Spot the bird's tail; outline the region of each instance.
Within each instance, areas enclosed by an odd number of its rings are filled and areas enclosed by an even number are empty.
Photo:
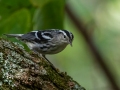
[[[16,38],[22,38],[20,37],[24,34],[3,34],[6,36],[11,38],[15,37]]]

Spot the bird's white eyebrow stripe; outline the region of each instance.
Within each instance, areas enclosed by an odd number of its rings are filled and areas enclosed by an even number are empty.
[[[59,31],[61,32],[66,36],[67,36],[65,32],[61,30]]]

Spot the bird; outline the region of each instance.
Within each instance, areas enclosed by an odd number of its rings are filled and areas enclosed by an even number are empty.
[[[39,54],[43,56],[49,63],[50,61],[44,56],[47,55],[56,54],[64,50],[69,43],[72,47],[72,41],[73,43],[74,36],[71,32],[67,30],[55,29],[45,29],[47,30],[42,30],[32,31],[25,34],[3,34],[6,35],[8,37],[13,37],[19,40],[24,42],[29,48],[31,50],[37,54]]]

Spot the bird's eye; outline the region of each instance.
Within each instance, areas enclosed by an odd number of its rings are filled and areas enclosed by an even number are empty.
[[[66,38],[65,34],[64,37],[65,38]]]

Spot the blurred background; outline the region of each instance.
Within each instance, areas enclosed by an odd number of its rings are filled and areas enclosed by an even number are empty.
[[[120,0],[0,0],[0,33],[1,37],[5,37],[1,34],[6,33],[26,33],[33,30],[52,29],[65,29],[71,31],[74,35],[73,47],[69,47],[71,46],[69,44],[66,49],[60,53],[55,55],[48,55],[47,57],[60,71],[67,72],[67,74],[71,76],[77,82],[88,90],[112,90],[111,85],[107,76],[104,72],[104,71],[99,64],[95,59],[94,55],[90,49],[88,44],[85,40],[83,35],[80,32],[70,17],[69,14],[65,8],[66,4],[68,5],[71,11],[73,15],[74,14],[78,21],[82,22],[82,24],[86,29],[85,33],[86,32],[92,40],[94,45],[96,46],[98,51],[103,58],[109,70],[110,70],[117,85],[120,86],[120,32]],[[12,41],[21,43],[21,42],[14,39],[9,39]],[[28,50],[26,46],[24,47]]]

